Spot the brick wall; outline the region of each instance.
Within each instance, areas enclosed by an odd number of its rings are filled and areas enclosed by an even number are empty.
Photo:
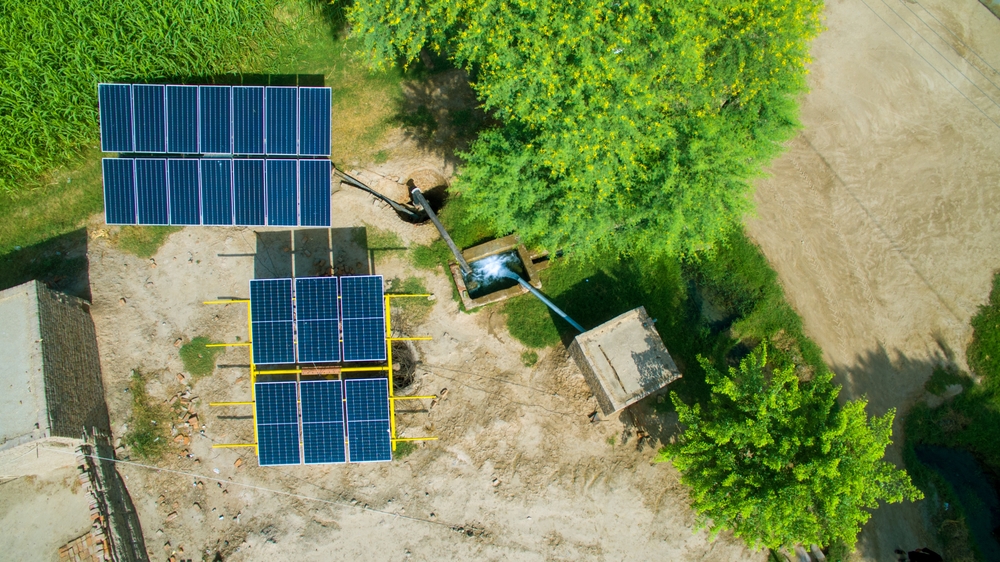
[[[82,299],[53,291],[37,281],[37,288],[46,398],[51,434],[56,436],[80,438],[84,428],[111,431],[104,395],[95,328],[89,312],[89,303]]]

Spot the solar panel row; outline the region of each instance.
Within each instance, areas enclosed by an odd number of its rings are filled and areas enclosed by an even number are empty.
[[[255,401],[258,443],[258,458],[260,466],[295,464],[319,464],[353,462],[391,461],[391,439],[389,417],[387,379],[351,379],[346,381],[332,380],[293,382],[259,382],[255,384]]]
[[[195,86],[144,84],[98,84],[102,147],[103,152],[144,153],[330,156],[331,88],[259,86]]]
[[[382,276],[356,276],[348,277],[296,278],[293,286],[291,279],[255,279],[250,281],[251,318],[253,359],[255,364],[321,363],[345,361],[381,361],[386,359],[386,350],[383,281]],[[344,310],[341,329],[341,306]]]
[[[150,159],[106,158],[103,162],[106,223],[110,224],[177,225],[309,226],[329,227],[331,223],[330,193],[331,165],[330,160],[182,159]]]

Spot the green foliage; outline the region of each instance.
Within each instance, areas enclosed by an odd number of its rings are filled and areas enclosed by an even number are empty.
[[[279,27],[274,17],[277,0],[182,0],[170,3],[153,0],[67,0],[56,2],[31,2],[0,0],[0,187],[0,191],[12,192],[36,183],[38,176],[71,159],[97,139],[97,83],[114,81],[139,82],[259,70],[276,49]]]
[[[209,338],[200,336],[195,338],[180,348],[179,353],[186,371],[196,378],[211,374],[215,368],[217,356],[223,352],[225,348],[217,347],[207,347],[208,344],[212,343]]]
[[[537,352],[533,351],[526,351],[521,354],[521,360],[523,364],[527,367],[531,367],[537,364],[539,358]]]
[[[840,540],[852,549],[861,526],[880,501],[892,503],[923,498],[905,473],[882,459],[891,440],[892,410],[880,417],[867,418],[864,400],[851,401],[839,409],[835,400],[840,388],[831,384],[829,373],[800,384],[793,364],[769,365],[765,342],[724,376],[705,359],[700,360],[713,394],[707,404],[687,405],[674,393],[673,401],[685,430],[678,442],[665,447],[658,460],[670,460],[682,472],[682,481],[687,484],[701,524],[710,528],[712,535],[727,529],[753,546],[778,547],[800,543],[828,545]]]
[[[170,234],[181,230],[181,227],[167,226],[123,226],[113,240],[119,249],[142,258],[153,257]]]
[[[393,453],[393,459],[398,460],[407,457],[417,449],[417,445],[413,442],[404,441],[396,443],[396,447]]]
[[[795,95],[804,90],[808,43],[819,31],[819,0],[735,0],[723,3],[687,0],[665,3],[637,3],[602,0],[556,3],[516,0],[511,4],[453,0],[358,0],[347,13],[365,52],[377,66],[416,60],[424,47],[441,52],[471,72],[478,97],[503,125],[483,133],[470,148],[457,189],[468,199],[472,216],[489,224],[496,235],[516,231],[530,244],[552,249],[572,246],[580,255],[595,256],[604,252],[661,255],[685,254],[711,247],[731,231],[751,206],[749,185],[797,128]]]
[[[994,381],[1000,382],[1000,273],[994,275],[993,284],[988,303],[980,308],[976,316],[972,319],[971,324],[974,330],[973,339],[967,349],[967,360],[970,367],[977,375],[988,378]]]
[[[142,458],[152,460],[158,458],[168,447],[169,428],[168,413],[164,406],[150,398],[146,389],[146,378],[139,372],[133,370],[129,388],[132,400],[132,416],[128,423],[128,429],[123,438],[123,442],[133,453]]]
[[[963,389],[967,389],[972,386],[972,381],[964,374],[954,367],[937,365],[934,369],[930,378],[925,384],[925,389],[929,392],[935,395],[940,396],[944,395],[948,387],[954,385],[961,385]]]

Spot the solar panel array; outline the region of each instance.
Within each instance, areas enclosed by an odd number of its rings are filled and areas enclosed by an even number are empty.
[[[255,386],[259,465],[264,466],[295,464],[318,464],[391,461],[391,449],[387,379],[349,379],[294,382],[257,382]]]
[[[251,318],[253,359],[255,364],[277,364],[381,361],[386,360],[386,343],[383,277],[379,275],[367,276],[304,278],[290,279],[255,279],[250,281]]]
[[[329,227],[331,223],[330,186],[332,169],[330,160],[186,159],[105,158],[103,162],[106,223],[113,225],[186,225],[299,226]]]
[[[98,84],[102,147],[103,152],[141,153],[312,156],[330,156],[331,89],[322,87],[236,86],[192,86],[149,84]]]

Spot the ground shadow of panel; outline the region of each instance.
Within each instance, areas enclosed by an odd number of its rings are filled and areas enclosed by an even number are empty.
[[[88,238],[86,229],[82,228],[27,247],[17,249],[0,257],[0,290],[12,287],[36,279],[42,282],[51,289],[91,301],[87,252]]]
[[[256,255],[254,261],[254,279],[289,278],[293,276],[293,231],[287,230],[285,231],[272,231],[256,232]]]
[[[295,277],[317,277],[328,276],[332,274],[331,238],[331,229],[305,229],[294,231],[293,237],[294,243],[293,268]]]
[[[256,250],[254,273],[255,279],[357,275],[369,275],[373,270],[369,257],[366,228],[361,227],[327,229],[309,229],[256,232]]]

